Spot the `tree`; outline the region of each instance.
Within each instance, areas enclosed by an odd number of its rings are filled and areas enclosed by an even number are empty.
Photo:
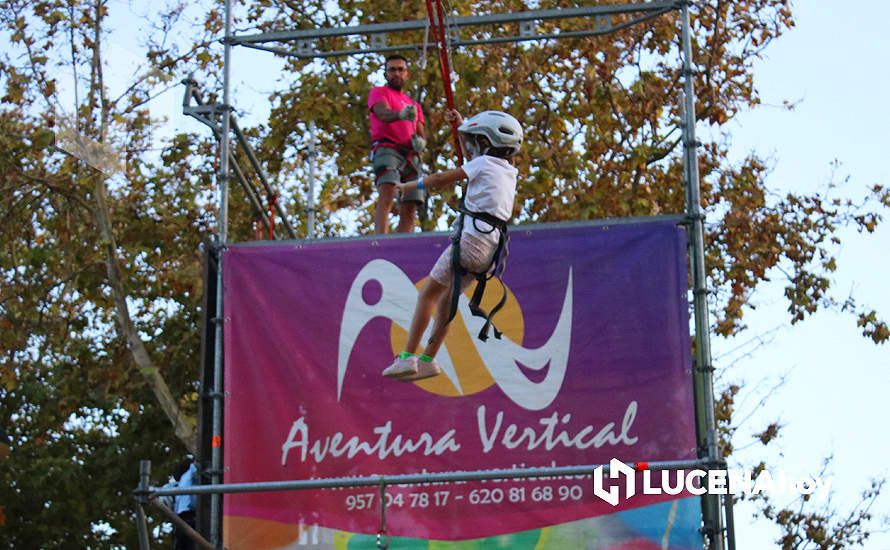
[[[7,1],[0,13],[10,44],[1,64],[0,163],[2,254],[0,420],[11,436],[10,457],[2,466],[7,546],[51,546],[75,539],[82,545],[133,544],[134,531],[129,495],[139,458],[150,458],[161,473],[194,444],[201,286],[200,244],[214,229],[214,144],[208,135],[178,134],[165,139],[161,152],[153,151],[153,134],[160,127],[145,105],[188,73],[220,75],[221,14],[214,8],[172,6],[145,19],[153,32],[143,51],[148,66],[116,95],[102,78],[110,16],[107,1]],[[680,75],[678,22],[673,12],[601,37],[456,49],[452,52],[458,108],[465,113],[494,108],[521,114],[527,131],[516,217],[520,223],[678,213],[684,209],[679,105]],[[754,154],[737,164],[729,162],[727,142],[706,142],[699,148],[703,204],[708,214],[707,256],[715,333],[727,337],[744,331],[743,311],[760,284],[777,273],[788,279],[785,294],[792,323],[826,307],[850,312],[866,337],[883,344],[890,336],[886,323],[870,307],[833,296],[829,276],[835,268],[839,228],[849,224],[873,232],[890,197],[879,185],[854,198],[822,193],[773,197],[763,182],[768,165]],[[373,193],[368,164],[366,96],[369,78],[382,65],[376,55],[316,61],[285,59],[285,84],[271,94],[272,113],[266,123],[245,130],[266,170],[293,197],[306,192],[303,174],[310,116],[319,130],[320,157],[328,159],[320,173],[319,220],[323,233],[334,236],[370,231]],[[692,5],[698,121],[718,129],[760,102],[750,68],[767,46],[795,24],[786,0],[710,1]],[[424,2],[346,1],[333,10],[323,1],[264,0],[237,7],[236,23],[239,33],[427,18]],[[438,65],[433,51],[418,51],[411,78],[429,116],[428,168],[438,171],[452,162]],[[230,238],[235,241],[253,238],[251,213],[238,188],[232,188]],[[507,1],[450,2],[454,15],[530,10],[530,3]],[[453,216],[454,196],[432,198],[424,229],[443,225]],[[719,409],[725,452],[730,453],[734,388],[724,390]],[[75,74],[74,98],[59,91],[59,66]],[[292,222],[299,234],[306,225],[299,201]],[[368,40],[339,38],[331,42],[347,49]],[[535,8],[570,7],[575,2],[537,2]],[[171,38],[185,27],[193,40],[181,44]],[[422,45],[422,31],[397,39]],[[616,15],[610,22],[616,27],[629,19]],[[584,28],[589,22],[573,21],[562,24]],[[540,33],[554,26],[541,21]]]
[[[211,192],[211,172],[199,155],[209,153],[210,142],[191,136],[176,136],[159,155],[152,151],[152,131],[157,125],[145,106],[180,70],[206,68],[213,58],[201,59],[212,36],[219,30],[210,17],[195,43],[183,50],[164,39],[182,13],[182,6],[166,10],[147,22],[159,25],[154,42],[146,43],[146,58],[153,63],[113,97],[105,80],[108,2],[100,0],[85,2],[6,2],[0,14],[10,44],[0,66],[5,93],[2,99],[2,247],[3,288],[1,302],[3,400],[0,419],[11,435],[11,454],[2,467],[7,522],[3,541],[10,547],[91,546],[135,540],[131,493],[138,458],[152,458],[163,468],[195,445],[194,420],[201,269],[198,247],[213,222],[204,197]],[[74,73],[70,96],[59,91],[59,67]]]

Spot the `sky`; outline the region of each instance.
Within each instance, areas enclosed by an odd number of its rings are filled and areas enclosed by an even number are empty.
[[[746,311],[744,319],[750,330],[737,340],[712,340],[715,365],[727,368],[717,383],[743,382],[736,418],[745,419],[734,441],[737,452],[733,460],[746,466],[763,459],[790,475],[817,475],[824,457],[832,455],[833,501],[839,508],[849,507],[873,477],[890,476],[890,438],[883,422],[888,409],[885,391],[890,385],[890,350],[864,339],[851,316],[823,311],[790,328],[782,296],[781,274],[774,272],[774,283],[758,290],[753,299],[756,309]],[[722,130],[731,134],[734,154],[740,159],[751,150],[770,159],[773,169],[766,184],[778,194],[790,191],[806,193],[822,189],[829,180],[848,181],[839,188],[839,195],[859,197],[874,183],[890,185],[890,169],[884,159],[890,148],[890,112],[886,91],[890,82],[890,39],[885,26],[890,17],[890,4],[880,1],[852,0],[845,3],[811,0],[792,4],[797,26],[769,47],[764,58],[752,68],[764,105],[739,116]],[[845,230],[833,280],[840,299],[850,295],[890,317],[890,296],[885,283],[890,265],[890,224],[867,236]],[[234,102],[241,115],[259,118],[268,110],[266,97],[274,82],[243,78],[245,67],[262,67],[264,75],[277,74],[280,63],[270,54],[236,48],[233,53]],[[774,548],[777,532],[767,520],[752,520],[752,509],[744,503],[736,508],[736,540],[739,548]],[[109,87],[128,81],[141,60],[131,32],[115,32],[110,39],[118,62],[108,70]],[[205,127],[181,114],[181,87],[175,87],[152,104],[152,112],[167,117],[176,131],[207,131]],[[750,437],[775,419],[782,423],[781,438],[766,450]],[[111,15],[119,31],[130,31],[135,24],[132,4],[117,1]],[[890,549],[890,525],[884,524],[884,532],[874,534],[864,548]],[[890,516],[890,485],[872,510],[877,515]],[[798,104],[791,112],[780,107],[786,99]]]
[[[871,184],[890,185],[890,171],[885,156],[890,150],[890,109],[887,98],[890,40],[886,28],[890,7],[886,2],[858,0],[842,2],[811,1],[792,4],[797,26],[769,47],[765,59],[754,66],[755,81],[765,106],[741,115],[728,126],[739,158],[751,149],[772,159],[773,170],[766,183],[776,191],[812,192],[823,188],[827,180],[848,181],[840,187],[841,193],[860,198]],[[764,344],[713,340],[716,364],[733,364],[722,380],[745,382],[740,416],[750,415],[734,442],[738,449],[751,441],[750,435],[776,419],[784,425],[777,449],[766,452],[759,444],[742,449],[735,458],[751,463],[765,458],[790,475],[818,474],[822,458],[833,455],[834,499],[839,507],[850,506],[872,478],[890,475],[890,438],[885,423],[888,409],[886,391],[890,384],[890,349],[865,339],[849,315],[822,312],[790,328],[781,294],[781,274],[775,273],[777,284],[755,295],[756,310],[746,312],[745,319],[750,329],[742,340],[761,335]],[[884,224],[873,236],[845,230],[833,280],[840,299],[849,295],[890,317],[890,296],[886,282],[890,259],[890,226]],[[743,505],[736,509],[737,542],[740,548],[770,548],[778,533],[765,522],[751,520],[751,507]],[[878,526],[882,531],[869,539],[864,548],[890,549],[890,525]],[[872,508],[876,515],[890,516],[890,485]],[[792,112],[779,108],[783,100],[800,102]],[[766,393],[772,394],[764,407],[757,406]],[[783,376],[786,383],[772,390]]]

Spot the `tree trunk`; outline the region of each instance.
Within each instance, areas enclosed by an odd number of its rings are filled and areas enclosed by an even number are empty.
[[[192,453],[196,453],[197,441],[193,418],[189,419],[182,414],[178,404],[160,372],[153,362],[132,321],[126,299],[127,295],[122,282],[121,271],[116,252],[116,245],[112,230],[111,218],[105,196],[105,179],[97,174],[93,191],[95,206],[95,214],[100,232],[101,243],[104,250],[107,275],[111,289],[120,331],[135,362],[151,388],[162,409],[174,428],[175,434]]]

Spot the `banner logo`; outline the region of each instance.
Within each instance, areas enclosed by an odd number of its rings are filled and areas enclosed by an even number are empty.
[[[522,346],[522,330],[512,331],[504,328],[504,337],[481,342],[476,336],[485,321],[470,314],[467,296],[460,297],[454,324],[438,357],[446,378],[441,381],[431,380],[417,384],[425,390],[444,395],[468,395],[489,387],[477,379],[473,384],[459,374],[468,370],[463,367],[481,364],[490,375],[490,379],[517,405],[529,410],[540,410],[550,405],[559,393],[567,370],[572,331],[573,283],[570,267],[561,309],[555,326],[548,340],[538,348],[530,349]],[[376,259],[367,263],[355,277],[348,293],[341,323],[338,351],[337,394],[339,400],[352,350],[363,329],[372,321],[381,317],[390,320],[394,326],[391,339],[394,344],[404,340],[403,332],[409,327],[417,298],[417,288],[398,266],[385,260]],[[533,382],[523,370],[547,372],[541,381]],[[526,321],[514,296],[512,308],[522,324]],[[459,340],[463,338],[465,343],[468,334],[471,345],[459,345]],[[495,321],[504,321],[501,313]],[[521,338],[517,343],[510,336]],[[428,340],[428,332],[421,341]]]

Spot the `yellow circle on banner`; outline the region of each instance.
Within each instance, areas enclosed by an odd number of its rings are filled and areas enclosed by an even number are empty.
[[[445,374],[415,382],[417,386],[432,393],[444,396],[470,395],[484,390],[495,383],[486,366],[476,350],[475,345],[483,346],[487,344],[477,339],[477,333],[471,335],[459,310],[452,322],[443,347],[447,349],[453,362],[462,393],[457,388]],[[514,294],[506,286],[507,298],[504,306],[496,315],[493,322],[502,333],[502,338],[507,338],[518,345],[522,345],[524,336],[524,322],[523,315]],[[490,312],[502,296],[501,283],[494,278],[488,281],[481,305],[483,311]],[[390,336],[393,356],[405,349],[407,334],[406,330],[392,322]],[[471,297],[476,285],[475,280],[464,293],[467,298]],[[426,277],[415,285],[419,290],[426,282]],[[421,342],[418,352],[422,352],[426,342]],[[494,339],[493,330],[489,334],[490,339]]]

